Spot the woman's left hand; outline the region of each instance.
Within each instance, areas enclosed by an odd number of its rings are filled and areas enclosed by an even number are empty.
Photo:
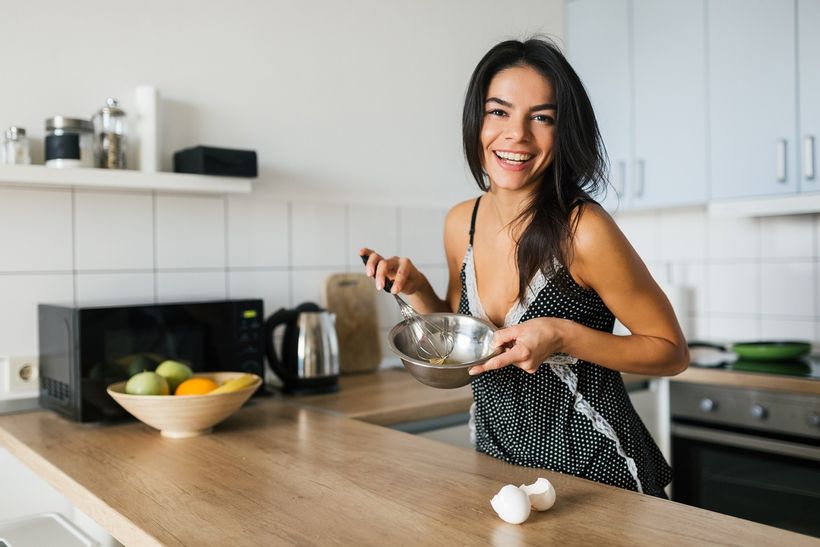
[[[503,347],[507,349],[482,365],[474,366],[469,370],[469,374],[476,375],[486,371],[498,369],[513,364],[528,373],[534,374],[542,363],[553,353],[560,352],[562,338],[560,332],[560,325],[566,320],[548,317],[533,319],[513,326],[496,331],[493,340],[493,347]]]

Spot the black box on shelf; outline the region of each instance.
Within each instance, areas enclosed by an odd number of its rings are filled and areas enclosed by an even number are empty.
[[[192,148],[185,149],[174,153],[174,172],[224,176],[249,177],[257,177],[258,172],[257,161],[257,155],[255,151],[230,149],[205,146],[197,146]]]

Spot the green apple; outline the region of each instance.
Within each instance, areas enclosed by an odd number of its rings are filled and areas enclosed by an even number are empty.
[[[193,376],[193,370],[188,366],[179,362],[171,360],[165,360],[156,368],[155,372],[166,379],[171,393],[174,393],[179,384]]]
[[[170,392],[168,383],[164,377],[154,372],[147,371],[136,374],[129,379],[126,385],[126,393],[137,395],[168,395]]]

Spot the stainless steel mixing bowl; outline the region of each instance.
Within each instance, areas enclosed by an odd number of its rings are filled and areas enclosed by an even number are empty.
[[[432,364],[419,355],[417,340],[411,325],[404,321],[393,327],[388,335],[388,342],[391,349],[401,360],[405,367],[418,381],[435,388],[456,388],[469,384],[473,377],[468,374],[469,368],[484,363],[498,352],[492,348],[493,333],[496,329],[490,322],[467,315],[448,313],[425,314],[424,318],[434,323],[444,331],[454,333],[454,348],[444,364],[438,365]]]

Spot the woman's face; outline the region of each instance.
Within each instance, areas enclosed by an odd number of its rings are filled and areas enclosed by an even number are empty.
[[[505,69],[496,74],[490,82],[484,107],[484,115],[480,138],[483,154],[483,166],[488,175],[493,187],[515,190],[527,187],[538,181],[552,160],[552,153],[555,131],[556,109],[553,87],[550,82],[535,70],[527,66],[519,66]]]

